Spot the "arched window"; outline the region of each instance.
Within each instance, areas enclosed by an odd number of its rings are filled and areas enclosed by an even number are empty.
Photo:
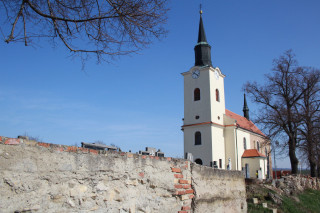
[[[265,155],[268,156],[268,151],[266,147],[265,150]]]
[[[195,145],[201,145],[201,132],[197,131],[195,134]]]
[[[219,91],[220,90],[216,89],[216,101],[219,102],[220,102],[220,98]]]
[[[260,151],[260,145],[258,140],[257,143],[257,150]]]
[[[201,158],[200,160],[199,158],[195,160],[195,163],[201,165],[203,164]]]
[[[243,145],[245,151],[247,148],[246,142],[246,138],[243,138]]]
[[[200,100],[200,89],[198,88],[197,87],[194,91],[194,101],[196,101]]]

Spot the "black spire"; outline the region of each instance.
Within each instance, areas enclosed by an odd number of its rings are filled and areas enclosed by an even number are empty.
[[[202,10],[200,10],[200,19],[198,37],[198,42],[195,47],[194,49],[195,53],[195,66],[212,66],[211,57],[211,47],[207,42],[207,41],[203,24],[202,17]]]
[[[246,96],[244,93],[244,103],[243,110],[244,116],[247,120],[251,120],[249,118],[249,109],[247,105]]]
[[[206,44],[207,44],[207,41],[204,28],[203,23],[202,16],[200,13],[200,21],[199,25],[198,40],[198,44],[202,42]]]

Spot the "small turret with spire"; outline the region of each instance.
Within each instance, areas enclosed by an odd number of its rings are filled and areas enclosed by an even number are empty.
[[[244,100],[243,113],[245,114],[243,114],[246,119],[249,120],[250,120],[249,117],[249,109],[247,105],[246,96],[244,93]]]
[[[201,5],[200,6],[200,19],[198,37],[198,42],[195,47],[194,49],[195,53],[195,66],[212,66],[211,55],[211,47],[207,42],[207,41],[203,24],[202,18],[202,14]]]

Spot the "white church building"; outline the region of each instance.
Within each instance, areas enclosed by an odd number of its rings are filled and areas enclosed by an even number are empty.
[[[212,66],[211,57],[211,47],[207,42],[202,19],[202,12],[200,12],[200,18],[198,38],[198,42],[194,48],[195,54],[195,64],[189,71],[182,73],[184,80],[184,116],[182,129],[184,134],[184,152],[185,158],[188,158],[199,164],[214,167],[219,169],[242,170],[245,172],[247,178],[259,178],[264,179],[272,176],[272,166],[269,140],[255,125],[249,118],[249,111],[245,95],[244,98],[243,116],[230,111],[225,108],[224,75],[220,69]]]

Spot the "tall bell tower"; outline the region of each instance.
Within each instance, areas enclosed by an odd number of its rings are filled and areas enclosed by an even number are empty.
[[[214,69],[211,59],[211,46],[208,44],[204,28],[202,17],[202,10],[200,10],[200,18],[198,36],[198,41],[194,48],[195,56],[195,64],[189,71],[182,73],[184,80],[184,116],[182,129],[184,133],[184,153],[186,158],[187,153],[191,153],[195,162],[199,164],[210,166],[214,166],[225,169],[225,157],[224,122],[225,107],[224,84],[224,76],[218,67]]]

